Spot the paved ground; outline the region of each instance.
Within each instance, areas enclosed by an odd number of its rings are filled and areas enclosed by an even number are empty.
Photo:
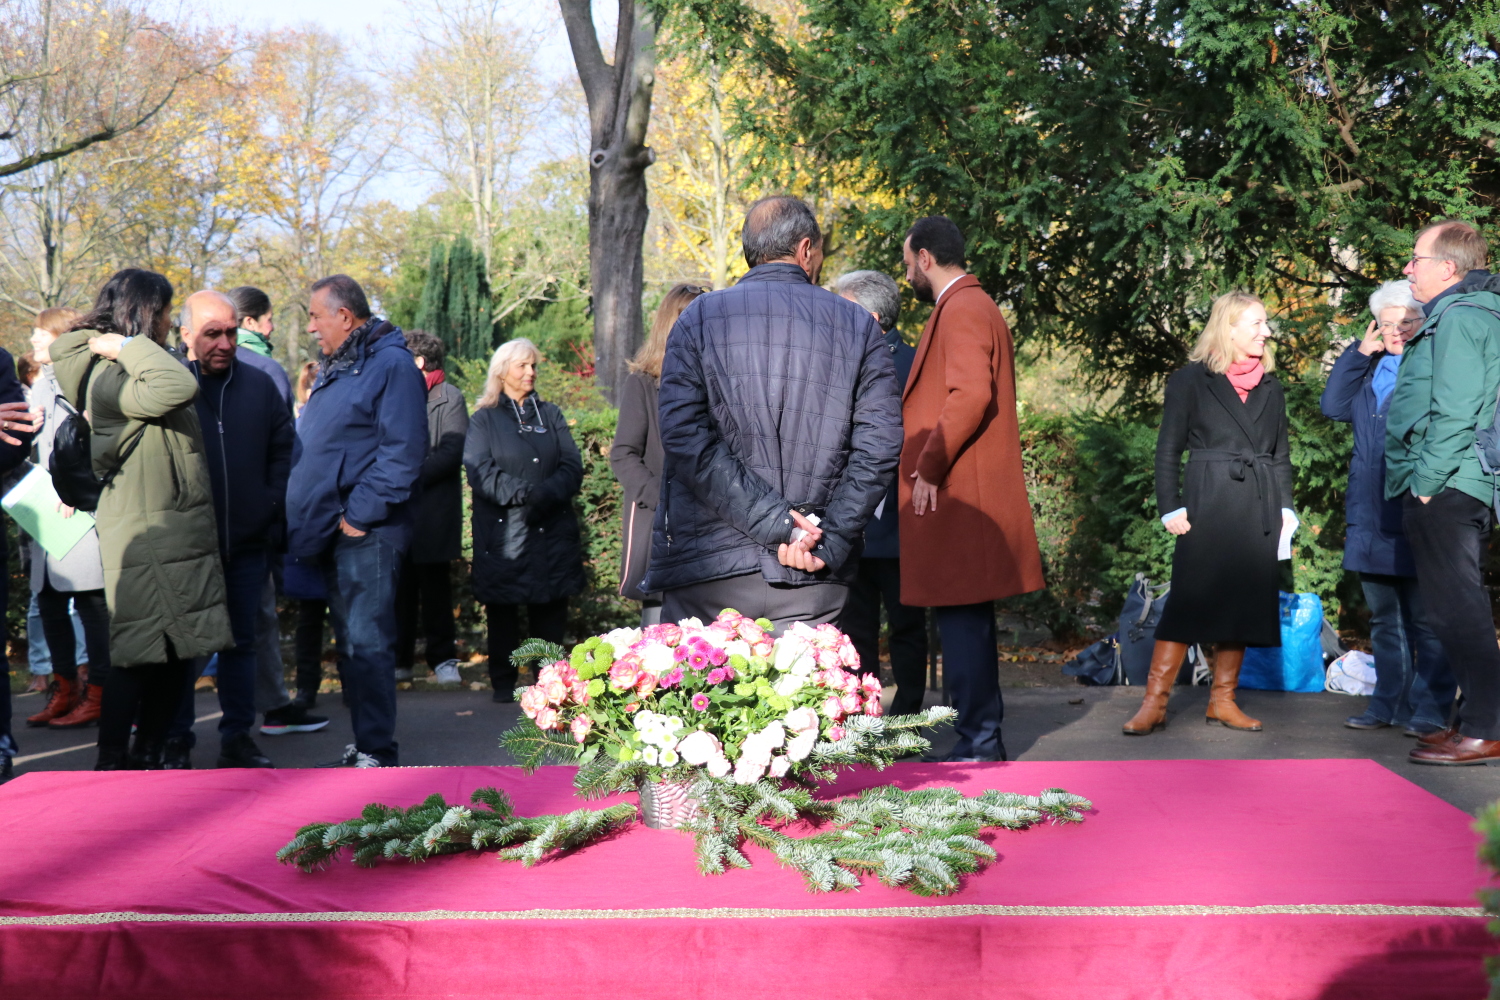
[[[1207,688],[1178,688],[1167,729],[1148,737],[1123,737],[1119,728],[1139,704],[1139,688],[1006,687],[1005,741],[1012,759],[1037,760],[1371,758],[1469,813],[1500,797],[1500,767],[1428,768],[1407,763],[1406,754],[1414,743],[1394,729],[1363,733],[1343,728],[1341,720],[1363,708],[1363,699],[1327,694],[1241,693],[1241,705],[1267,725],[1262,733],[1241,733],[1202,723]],[[489,690],[425,690],[422,684],[399,694],[398,733],[404,765],[509,764],[495,738],[518,718],[517,706],[492,703]],[[97,730],[62,732],[25,729],[24,717],[41,707],[38,695],[15,696],[13,728],[22,748],[16,771],[90,768]],[[321,733],[256,738],[279,767],[307,767],[339,756],[350,737],[348,718],[337,693],[320,696],[319,710],[333,719]],[[199,693],[196,765],[209,768],[214,765],[216,696]],[[951,734],[938,734],[934,741],[941,751],[951,740]]]

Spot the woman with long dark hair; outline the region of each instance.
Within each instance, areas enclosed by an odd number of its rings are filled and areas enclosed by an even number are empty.
[[[620,388],[617,430],[610,454],[611,468],[624,489],[623,506],[623,535],[620,595],[642,602],[641,625],[646,626],[660,622],[661,595],[644,592],[640,586],[648,567],[654,514],[659,501],[663,457],[658,418],[658,387],[668,334],[680,315],[692,301],[709,290],[702,287],[678,283],[663,297],[648,337],[629,366],[629,373]]]
[[[495,702],[513,702],[517,673],[509,658],[523,637],[519,623],[519,609],[525,605],[529,624],[524,635],[563,644],[568,598],[581,592],[585,583],[580,531],[572,502],[582,485],[582,459],[559,407],[538,397],[534,388],[540,353],[531,341],[519,337],[502,344],[493,354],[485,389],[469,422],[463,459],[472,493],[472,593],[487,609],[489,669]]]
[[[106,480],[95,515],[110,617],[110,672],[103,695],[97,770],[161,768],[164,742],[193,658],[233,646],[201,430],[194,405],[198,385],[193,373],[163,346],[171,328],[172,285],[160,273],[128,268],[113,275],[99,293],[91,312],[51,345],[54,373],[69,405],[89,415],[94,472]],[[139,720],[134,748],[128,747],[132,723]]]
[[[1279,646],[1278,545],[1284,522],[1294,521],[1285,398],[1280,384],[1265,370],[1265,340],[1271,334],[1263,303],[1244,292],[1219,296],[1186,366],[1168,380],[1155,460],[1156,487],[1164,528],[1176,537],[1171,592],[1155,633],[1155,645],[1142,708],[1123,728],[1125,735],[1144,735],[1165,727],[1168,698],[1190,643],[1215,643],[1212,687],[1205,721],[1244,731],[1260,731],[1262,724],[1244,713],[1234,699],[1246,645]],[[1190,453],[1184,475],[1181,456]]]

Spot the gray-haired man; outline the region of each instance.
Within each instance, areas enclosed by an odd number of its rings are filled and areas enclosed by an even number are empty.
[[[877,672],[881,609],[883,601],[889,628],[890,658],[897,691],[891,706],[891,714],[910,714],[921,710],[925,689],[925,668],[927,653],[925,609],[906,606],[900,602],[900,574],[897,483],[893,479],[883,501],[864,530],[864,547],[838,626],[849,635],[859,655],[863,672]],[[896,328],[901,296],[895,280],[882,273],[868,270],[846,273],[835,282],[834,292],[868,310],[884,333],[884,342],[895,365],[897,386],[904,387],[915,357],[915,349],[904,342]]]

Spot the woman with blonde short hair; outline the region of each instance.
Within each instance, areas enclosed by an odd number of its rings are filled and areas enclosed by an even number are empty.
[[[1266,339],[1271,334],[1264,305],[1248,293],[1232,292],[1215,299],[1208,322],[1189,356],[1190,363],[1168,379],[1155,459],[1156,488],[1164,528],[1176,537],[1171,592],[1155,633],[1156,640],[1142,708],[1123,728],[1126,735],[1144,735],[1165,727],[1168,698],[1190,643],[1214,643],[1213,684],[1205,720],[1238,730],[1259,731],[1262,724],[1239,709],[1234,698],[1245,646],[1280,646],[1277,551],[1284,521],[1294,521],[1285,400],[1280,384],[1266,372]],[[1181,462],[1184,452],[1190,453],[1185,473]]]
[[[541,354],[531,341],[519,338],[505,342],[493,354],[484,391],[471,417],[465,442],[464,463],[473,495],[472,510],[473,546],[472,577],[474,597],[485,606],[488,626],[489,669],[496,702],[513,702],[517,673],[509,658],[525,636],[563,643],[568,598],[583,590],[584,576],[580,530],[572,504],[582,485],[582,460],[560,408],[539,398],[534,387]],[[518,619],[521,606],[527,607],[527,628],[523,633]]]

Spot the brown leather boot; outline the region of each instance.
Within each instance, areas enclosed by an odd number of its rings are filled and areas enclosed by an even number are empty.
[[[102,686],[91,684],[86,687],[84,697],[69,714],[51,721],[48,725],[48,729],[66,729],[81,728],[98,723],[101,714]]]
[[[1262,731],[1261,722],[1245,714],[1237,705],[1234,698],[1238,678],[1245,650],[1244,646],[1221,646],[1215,650],[1213,665],[1213,678],[1209,702],[1206,714],[1206,723],[1211,724],[1216,722],[1228,728],[1245,731]]]
[[[1151,664],[1142,705],[1136,715],[1124,725],[1122,730],[1125,735],[1145,735],[1166,727],[1166,712],[1169,696],[1187,652],[1187,643],[1157,641],[1154,645]]]
[[[26,726],[35,728],[47,726],[52,720],[66,715],[77,706],[79,690],[75,682],[61,677],[55,677],[48,701],[42,710],[26,719]]]

